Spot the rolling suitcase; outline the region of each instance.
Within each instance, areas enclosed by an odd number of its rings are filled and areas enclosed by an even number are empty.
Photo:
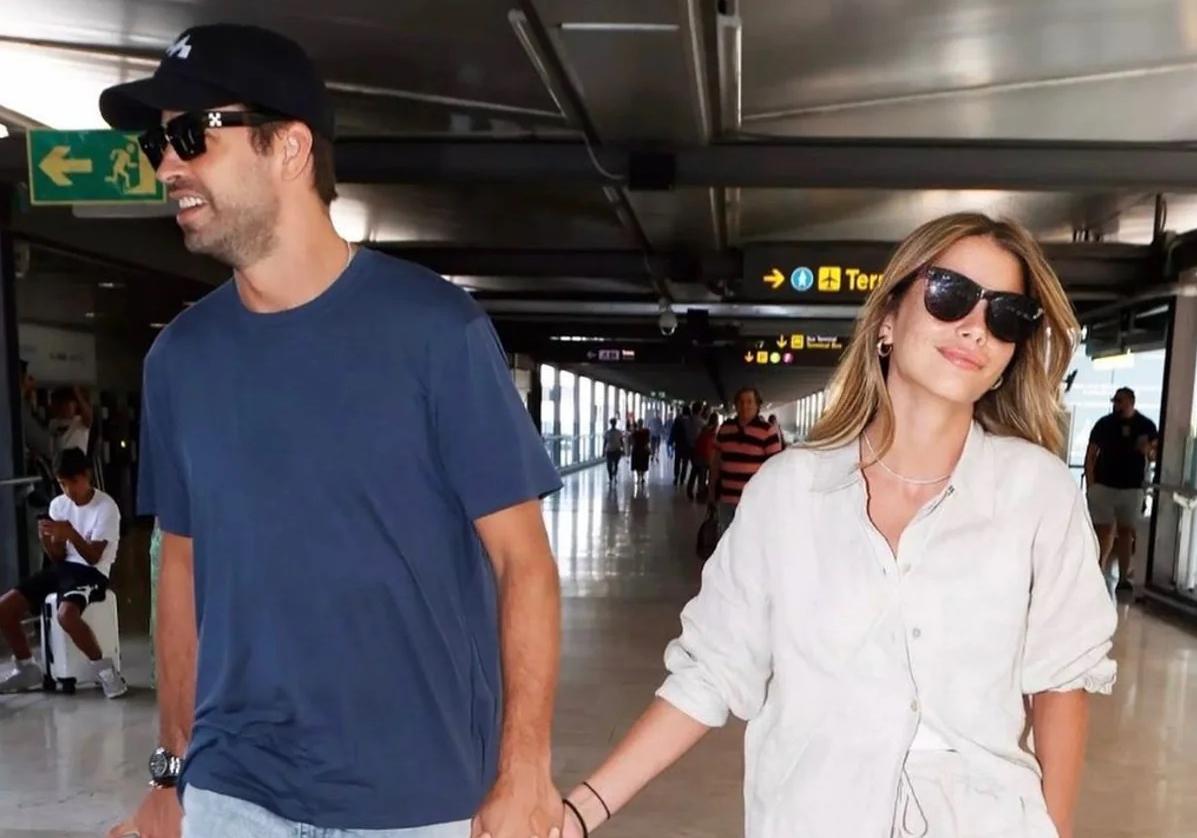
[[[42,666],[45,677],[44,686],[47,691],[53,691],[60,685],[65,693],[73,693],[77,686],[98,684],[93,663],[87,659],[57,621],[58,594],[49,594],[42,605],[42,642],[41,646]],[[120,655],[116,593],[110,589],[97,599],[95,593],[83,613],[84,620],[91,628],[104,657],[111,658],[119,672],[120,668]]]

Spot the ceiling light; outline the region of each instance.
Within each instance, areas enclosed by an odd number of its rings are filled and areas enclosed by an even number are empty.
[[[98,283],[98,287],[105,290],[116,290],[124,287],[123,283],[108,281],[102,281]]]
[[[97,316],[96,312],[90,311],[84,314],[85,319],[95,319]]]
[[[559,28],[564,31],[628,32],[675,32],[679,30],[679,25],[675,23],[645,23],[623,22],[564,22],[559,24]]]
[[[158,330],[165,328],[167,324],[160,322],[152,322],[148,325],[153,329]]]
[[[9,131],[6,125],[0,124],[0,140],[9,136]]]

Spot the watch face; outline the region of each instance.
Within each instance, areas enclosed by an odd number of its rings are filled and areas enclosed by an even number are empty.
[[[159,749],[154,752],[149,761],[149,770],[152,778],[159,779],[169,776],[170,772],[170,755],[163,749]]]

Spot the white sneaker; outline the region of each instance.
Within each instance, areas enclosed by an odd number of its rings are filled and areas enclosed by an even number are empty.
[[[15,693],[43,689],[43,674],[39,666],[30,660],[24,662],[16,663],[13,669],[0,683],[0,694]]]
[[[111,659],[105,658],[95,663],[97,677],[107,699],[114,699],[124,695],[128,690],[127,682],[117,670]]]

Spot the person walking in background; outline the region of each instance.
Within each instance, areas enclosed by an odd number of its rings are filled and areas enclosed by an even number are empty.
[[[693,449],[688,440],[692,410],[690,406],[684,406],[681,414],[674,421],[670,439],[674,449],[674,476],[673,483],[674,487],[686,485],[686,481],[691,462]]]
[[[719,426],[719,415],[711,414],[696,443],[691,476],[687,489],[687,497],[692,500],[696,499],[704,502],[709,498],[710,486],[708,481],[711,465],[716,451],[716,439]]]
[[[1059,389],[1080,329],[1063,288],[1030,233],[1016,224],[962,213],[927,223],[902,242],[861,311],[854,338],[835,373],[828,408],[805,444],[768,461],[746,488],[736,518],[703,569],[701,590],[681,614],[681,635],[666,648],[667,678],[648,708],[597,771],[570,792],[565,838],[592,833],[730,714],[748,721],[745,748],[745,838],[1073,838],[1091,694],[1111,692],[1117,669],[1109,655],[1118,618],[1097,566],[1097,545],[1080,491],[1058,453],[1064,446]],[[684,834],[690,825],[676,822],[666,834]]]
[[[1107,565],[1116,540],[1119,577],[1115,593],[1132,593],[1131,564],[1137,525],[1143,519],[1148,463],[1155,460],[1159,437],[1155,423],[1137,411],[1135,392],[1123,386],[1117,390],[1112,400],[1113,412],[1098,420],[1090,435],[1085,464],[1088,507],[1099,539],[1101,567],[1108,573]]]
[[[716,436],[715,451],[712,460],[708,503],[715,504],[719,518],[720,532],[726,531],[734,516],[745,486],[767,461],[782,450],[779,431],[760,416],[761,396],[755,388],[743,388],[736,395],[736,416],[721,425]]]
[[[617,476],[620,462],[624,454],[624,436],[618,427],[618,421],[615,417],[609,421],[609,427],[604,437],[604,448],[609,482],[614,484]]]
[[[637,483],[644,485],[646,481],[646,476],[650,466],[652,457],[652,439],[650,430],[646,427],[643,419],[637,421],[635,428],[632,434],[631,445],[632,470],[637,474]]]
[[[775,414],[770,414],[767,420],[770,426],[774,428],[777,433],[783,451],[787,446],[786,440],[778,418]]]
[[[648,420],[648,427],[651,437],[651,458],[653,462],[657,462],[664,427],[660,413],[654,411],[650,416]]]

